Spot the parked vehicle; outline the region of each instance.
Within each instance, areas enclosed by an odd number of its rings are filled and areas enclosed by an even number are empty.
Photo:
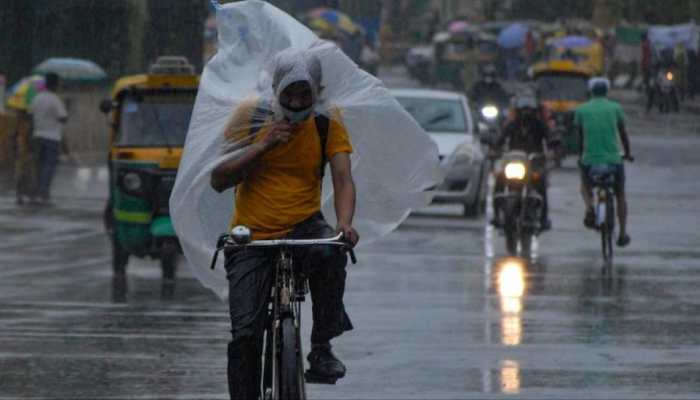
[[[105,213],[105,226],[112,239],[113,253],[113,270],[116,275],[124,275],[130,256],[155,258],[161,262],[163,279],[174,279],[177,255],[181,249],[170,219],[169,200],[182,153],[199,82],[199,78],[185,58],[178,57],[162,57],[157,60],[148,73],[121,78],[116,82],[110,99],[102,102],[99,109],[110,116],[110,146],[108,161],[110,175],[109,184],[109,198]]]
[[[394,96],[432,138],[437,144],[442,166],[446,174],[443,182],[434,191],[434,203],[458,203],[464,206],[463,215],[470,217],[476,216],[484,212],[488,166],[478,136],[475,120],[471,114],[467,98],[462,94],[454,92],[417,89],[399,89],[391,91]]]
[[[542,178],[535,164],[544,165],[541,154],[530,154],[520,151],[511,151],[504,154],[501,160],[501,168],[496,179],[501,180],[502,184],[499,192],[494,193],[495,217],[505,234],[507,251],[512,255],[518,254],[518,247],[521,254],[529,254],[532,238],[541,232],[541,214],[543,210],[543,198],[534,188],[533,182]]]

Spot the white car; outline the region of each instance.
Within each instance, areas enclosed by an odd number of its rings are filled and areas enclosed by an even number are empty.
[[[438,146],[441,165],[445,172],[445,179],[434,191],[434,203],[458,203],[464,205],[464,216],[474,217],[483,212],[485,203],[488,170],[487,163],[477,132],[476,122],[472,116],[467,99],[463,94],[454,92],[422,89],[393,89],[392,93],[399,102],[432,138]]]

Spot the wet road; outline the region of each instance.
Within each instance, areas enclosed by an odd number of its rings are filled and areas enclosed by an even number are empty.
[[[431,207],[413,214],[395,233],[358,251],[359,264],[350,268],[346,301],[356,329],[335,341],[335,351],[348,365],[349,375],[335,386],[310,386],[311,399],[450,399],[502,397],[554,398],[697,398],[700,393],[700,257],[700,179],[700,137],[672,135],[640,120],[634,120],[633,149],[638,162],[627,167],[632,245],[616,254],[613,276],[602,277],[597,235],[581,227],[582,207],[577,191],[578,175],[571,163],[553,174],[550,189],[553,229],[536,243],[536,258],[528,262],[505,258],[504,239],[485,225],[485,219],[463,220],[452,206]],[[0,386],[0,399],[226,399],[225,355],[228,327],[226,306],[182,269],[174,292],[164,291],[156,263],[138,260],[129,265],[128,292],[114,291],[109,262],[109,243],[101,225],[106,173],[100,168],[62,168],[56,183],[56,207],[16,207],[11,192],[0,185]],[[305,323],[306,339],[310,328],[308,304]]]

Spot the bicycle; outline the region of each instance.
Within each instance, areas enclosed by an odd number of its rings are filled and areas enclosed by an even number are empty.
[[[615,178],[615,167],[611,165],[600,165],[598,166],[592,166],[588,174],[590,179],[594,195],[595,228],[600,232],[601,242],[601,250],[606,267],[611,267],[614,253],[613,246],[616,214],[615,216],[615,193],[614,188],[616,183]],[[630,161],[635,160],[631,157],[626,157],[625,160]]]
[[[211,266],[214,270],[219,251],[227,249],[266,248],[279,249],[279,254],[274,265],[273,283],[268,303],[268,321],[264,330],[263,347],[263,358],[261,378],[262,400],[304,400],[306,397],[305,382],[312,382],[308,371],[304,373],[304,363],[300,331],[301,319],[301,305],[309,291],[307,278],[302,271],[295,269],[293,249],[315,246],[336,246],[348,251],[353,265],[357,261],[351,246],[343,240],[343,233],[331,238],[295,240],[290,239],[268,240],[251,240],[251,232],[247,227],[239,226],[233,229],[230,234],[224,234],[219,239]]]

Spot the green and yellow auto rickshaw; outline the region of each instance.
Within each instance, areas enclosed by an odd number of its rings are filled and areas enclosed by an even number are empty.
[[[549,113],[551,124],[562,141],[564,154],[578,154],[580,144],[578,135],[573,126],[575,109],[589,98],[587,83],[593,72],[587,67],[579,65],[569,60],[553,60],[536,64],[533,68],[533,74],[538,92],[539,100]]]
[[[109,115],[110,126],[109,173],[109,198],[105,213],[105,224],[113,244],[113,270],[116,276],[124,276],[130,255],[142,258],[148,257],[160,260],[163,278],[167,280],[174,280],[177,257],[181,248],[172,224],[169,209],[169,199],[176,177],[199,83],[199,77],[184,57],[161,57],[151,67],[149,73],[124,77],[117,81],[112,91],[111,98],[102,102],[100,109]]]

